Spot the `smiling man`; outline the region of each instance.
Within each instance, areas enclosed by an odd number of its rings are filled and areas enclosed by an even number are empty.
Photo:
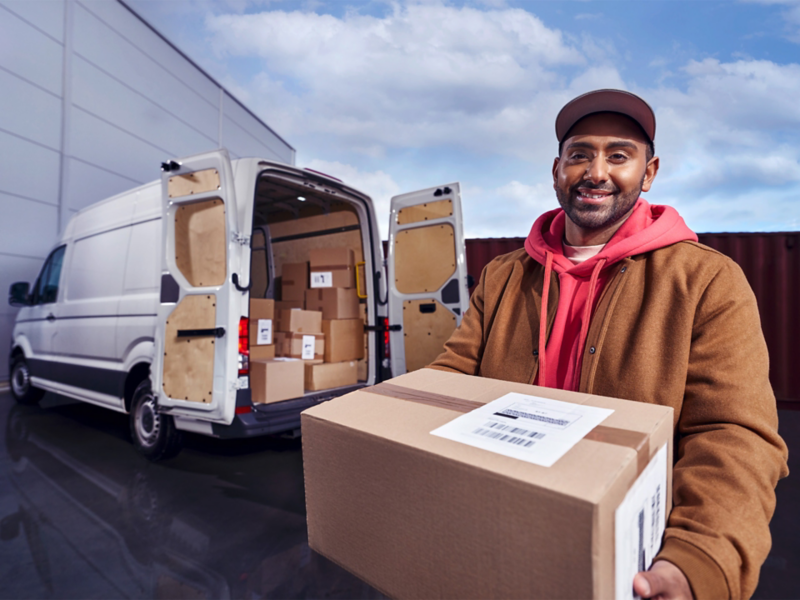
[[[740,268],[732,260],[701,244],[674,208],[649,204],[640,194],[649,191],[659,170],[659,158],[654,155],[655,115],[647,103],[633,94],[617,90],[597,90],[574,99],[563,108],[555,121],[560,153],[553,165],[554,188],[561,207],[537,218],[522,250],[499,257],[486,266],[461,324],[431,367],[474,375],[671,406],[675,409],[676,457],[673,473],[673,505],[661,550],[649,571],[638,574],[631,583],[638,595],[650,598],[738,598],[751,596],[770,546],[769,522],[775,507],[775,483],[787,474],[785,445],[778,435],[776,404],[768,378],[768,358],[755,298]]]

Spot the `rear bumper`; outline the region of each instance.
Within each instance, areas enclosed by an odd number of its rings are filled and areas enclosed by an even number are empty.
[[[362,388],[367,386],[363,383],[356,385],[309,393],[300,398],[269,404],[253,404],[250,389],[237,390],[237,409],[243,407],[252,407],[250,412],[235,415],[233,422],[229,425],[212,424],[212,435],[218,438],[227,439],[246,438],[283,433],[295,430],[300,428],[300,413],[304,410],[320,403]]]

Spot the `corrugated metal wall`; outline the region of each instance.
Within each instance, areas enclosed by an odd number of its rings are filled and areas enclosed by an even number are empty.
[[[771,362],[770,377],[775,393],[781,407],[800,408],[800,355],[797,345],[800,340],[800,232],[782,233],[721,233],[699,234],[700,241],[730,257],[740,265],[755,293],[759,306],[764,334],[769,349]],[[477,281],[484,266],[496,256],[519,249],[523,246],[524,238],[497,238],[493,239],[468,239],[466,246],[468,271]]]

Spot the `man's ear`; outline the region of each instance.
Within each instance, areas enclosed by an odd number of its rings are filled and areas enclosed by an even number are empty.
[[[646,167],[645,174],[642,184],[642,191],[648,193],[656,176],[660,165],[660,158],[656,156],[651,158]]]
[[[558,167],[560,160],[559,156],[554,159],[553,168],[552,166],[553,184],[554,188],[557,188],[558,177],[557,172]]]

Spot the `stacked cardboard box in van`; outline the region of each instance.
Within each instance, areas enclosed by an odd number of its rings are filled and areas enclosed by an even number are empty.
[[[355,288],[355,263],[353,249],[346,247],[338,247],[336,248],[329,248],[311,249],[310,254],[310,288]]]
[[[305,291],[308,287],[309,275],[309,265],[306,261],[301,263],[286,263],[282,265],[281,286],[281,301],[286,302],[300,303],[302,309],[302,304],[304,300]]]
[[[325,339],[322,329],[322,313],[318,311],[311,311],[299,309],[281,309],[276,338],[276,355],[285,357],[300,358],[305,360],[322,359],[325,351]]]
[[[312,249],[310,253],[310,287],[305,292],[305,306],[307,310],[318,310],[322,315],[322,329],[325,338],[324,365],[306,364],[306,390],[317,390],[356,384],[358,380],[358,368],[355,361],[363,357],[363,351],[360,347],[360,339],[363,334],[363,323],[359,315],[359,301],[355,285],[354,251],[347,247]]]
[[[250,302],[249,327],[249,345],[250,359],[266,359],[275,357],[274,332],[274,300],[253,298]]]

